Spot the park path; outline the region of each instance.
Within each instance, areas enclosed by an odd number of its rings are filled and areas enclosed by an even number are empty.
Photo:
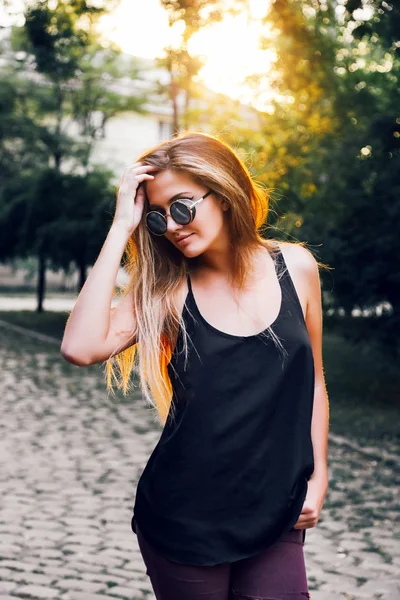
[[[63,600],[153,600],[153,594],[130,522],[138,478],[161,432],[153,413],[136,392],[125,399],[106,397],[101,366],[80,369],[64,362],[56,345],[0,326],[1,403],[0,440],[0,600],[53,598]],[[380,461],[341,444],[329,443],[330,488],[317,527],[307,530],[305,551],[311,600],[400,600],[400,535],[398,520],[400,506],[395,494],[399,481],[396,463]]]

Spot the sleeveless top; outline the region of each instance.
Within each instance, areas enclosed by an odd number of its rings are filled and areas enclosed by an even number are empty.
[[[169,414],[160,438],[139,479],[131,524],[132,530],[136,533],[136,523],[147,542],[162,556],[178,563],[193,565],[212,565],[236,561],[263,551],[297,523],[306,496],[309,479],[314,470],[311,425],[314,391],[314,365],[311,344],[298,296],[281,251],[276,254],[275,267],[282,293],[280,312],[271,327],[285,350],[278,348],[267,329],[259,334],[248,336],[233,335],[220,331],[207,322],[199,312],[188,275],[188,292],[182,314],[188,331],[188,360],[185,367],[181,330],[168,369],[173,389],[174,418]]]

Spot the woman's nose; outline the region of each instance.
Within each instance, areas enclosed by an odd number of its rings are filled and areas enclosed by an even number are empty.
[[[171,216],[170,214],[166,214],[165,217],[167,221],[167,231],[172,232],[173,232],[182,228],[182,225],[178,224]]]

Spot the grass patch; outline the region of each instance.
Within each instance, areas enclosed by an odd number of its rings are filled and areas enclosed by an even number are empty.
[[[378,445],[390,452],[400,453],[400,436],[398,426],[398,391],[400,387],[400,372],[396,364],[374,344],[367,345],[357,344],[343,339],[339,334],[328,333],[324,334],[323,351],[325,376],[330,403],[330,431],[353,439],[364,445]]]
[[[0,319],[15,325],[36,331],[36,332],[54,337],[60,339],[61,342],[64,332],[65,327],[69,314],[68,312],[57,312],[47,311],[40,313],[33,311],[25,310],[23,311],[0,311]]]

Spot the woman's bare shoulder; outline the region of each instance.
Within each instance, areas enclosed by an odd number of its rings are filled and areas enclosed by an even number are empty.
[[[291,265],[298,270],[309,272],[314,271],[317,265],[317,261],[311,251],[302,244],[283,241],[279,241],[279,245],[289,269]]]
[[[279,242],[286,265],[296,290],[302,306],[304,315],[307,315],[307,307],[311,299],[319,288],[319,269],[317,261],[311,252],[301,244],[297,243],[283,242]]]

